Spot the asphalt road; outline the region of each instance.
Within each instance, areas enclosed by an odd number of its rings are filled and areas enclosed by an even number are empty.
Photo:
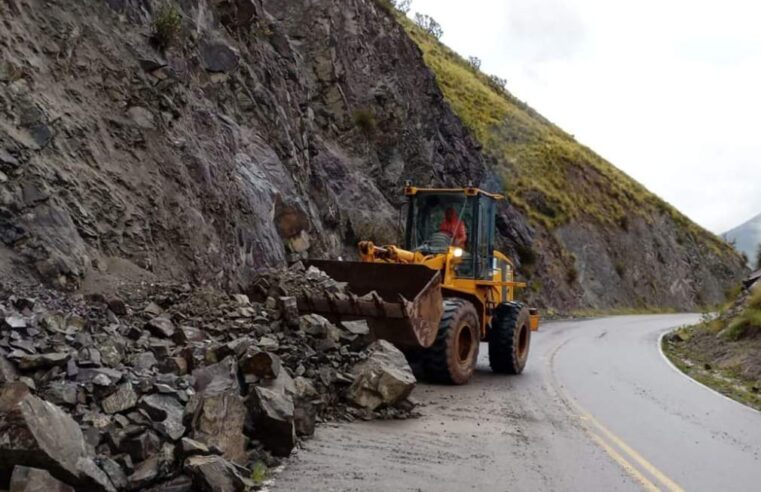
[[[529,363],[523,375],[515,377],[498,376],[489,372],[486,346],[482,344],[479,371],[470,385],[463,387],[419,385],[414,395],[422,404],[422,418],[407,421],[355,423],[320,427],[316,438],[308,442],[275,481],[273,490],[450,491],[477,490],[496,491],[575,490],[761,491],[761,414],[704,388],[672,368],[659,351],[658,336],[674,327],[698,321],[696,314],[617,317],[545,324],[533,338]]]

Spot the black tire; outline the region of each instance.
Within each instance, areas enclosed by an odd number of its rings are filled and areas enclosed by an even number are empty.
[[[424,351],[423,362],[426,378],[433,382],[458,385],[465,384],[470,380],[474,371],[480,343],[480,329],[478,313],[472,303],[462,299],[454,298],[445,298],[444,303],[444,311],[436,338],[432,346]]]
[[[509,302],[499,305],[492,319],[489,335],[489,359],[492,370],[496,373],[517,375],[521,373],[525,367],[529,351],[531,334],[528,309],[518,302]]]

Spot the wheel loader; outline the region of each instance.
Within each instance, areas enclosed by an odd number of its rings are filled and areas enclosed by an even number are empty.
[[[466,384],[474,371],[481,341],[488,341],[490,367],[496,373],[521,374],[528,358],[531,332],[539,328],[539,313],[515,300],[515,290],[526,285],[515,280],[514,264],[508,257],[494,249],[496,202],[505,198],[501,195],[487,192],[471,186],[452,189],[417,188],[408,183],[403,190],[408,199],[404,246],[386,245],[380,246],[366,240],[359,243],[360,261],[337,261],[315,260],[308,262],[338,281],[347,283],[347,293],[325,293],[301,296],[297,300],[300,311],[318,313],[334,321],[366,319],[376,338],[388,340],[409,356],[420,360],[427,379],[441,383]]]

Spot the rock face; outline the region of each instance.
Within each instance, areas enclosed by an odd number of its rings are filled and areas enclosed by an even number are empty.
[[[395,347],[383,339],[375,342],[368,348],[369,356],[367,360],[357,365],[352,371],[355,379],[347,392],[348,398],[359,406],[370,410],[374,410],[383,405],[393,405],[407,398],[415,386],[416,380],[404,355]]]
[[[474,143],[444,102],[430,72],[422,65],[419,51],[387,13],[368,0],[290,2],[254,0],[243,2],[179,2],[186,22],[169,51],[160,54],[150,44],[151,19],[139,2],[101,2],[96,6],[68,0],[35,11],[34,21],[26,22],[22,10],[5,12],[0,44],[13,75],[0,83],[0,170],[7,178],[0,203],[0,248],[0,273],[25,263],[41,279],[59,285],[89,284],[88,279],[161,276],[232,287],[246,285],[258,268],[306,256],[355,254],[356,237],[370,235],[396,240],[399,192],[406,178],[422,184],[479,182],[486,171]],[[169,335],[162,325],[148,327],[161,336]],[[80,32],[75,48],[66,32]],[[56,47],[49,52],[36,46]]]
[[[9,492],[74,492],[73,488],[55,479],[47,471],[23,466],[16,466],[13,470],[11,477]]]

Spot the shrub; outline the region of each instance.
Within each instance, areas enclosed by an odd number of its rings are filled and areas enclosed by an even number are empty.
[[[475,56],[471,56],[468,58],[468,62],[473,69],[477,71],[480,70],[482,63],[481,59]]]
[[[532,249],[530,245],[526,245],[521,243],[517,243],[515,247],[517,253],[521,263],[521,265],[528,267],[532,266],[536,263],[537,257],[536,252]]]
[[[571,266],[567,271],[566,273],[566,277],[567,283],[571,284],[575,283],[578,279],[578,271],[575,266]]]
[[[425,31],[432,36],[437,39],[441,38],[443,34],[443,29],[441,25],[434,19],[430,16],[424,14],[416,13],[415,16],[415,23]]]
[[[182,17],[178,8],[172,3],[165,3],[158,8],[154,16],[152,27],[153,27],[153,40],[159,48],[164,49],[174,43],[180,32],[182,24]]]
[[[370,137],[375,134],[377,127],[377,122],[374,113],[368,109],[359,109],[354,111],[352,116],[355,125],[365,136]]]

